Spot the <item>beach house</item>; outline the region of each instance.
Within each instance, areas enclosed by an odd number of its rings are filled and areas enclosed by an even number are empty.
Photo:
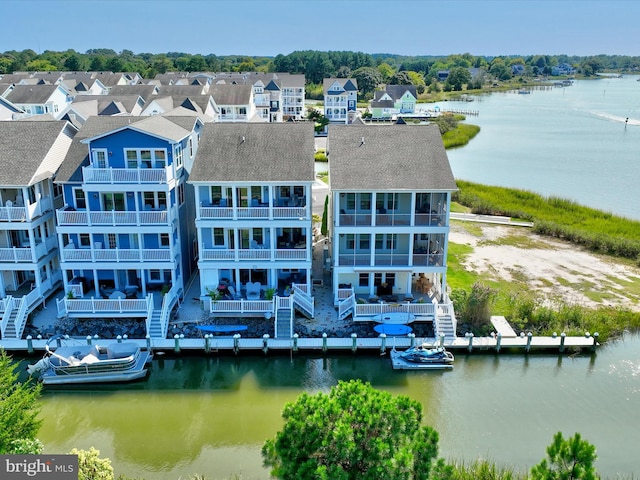
[[[193,198],[186,180],[196,152],[202,124],[197,116],[165,117],[157,115],[149,117],[90,117],[74,140],[55,181],[64,189],[64,205],[57,210],[58,238],[61,245],[60,260],[66,296],[58,302],[58,315],[78,318],[97,317],[136,317],[146,319],[148,335],[166,337],[168,316],[172,306],[183,294],[184,284],[195,268],[195,228],[193,224]]]
[[[453,309],[447,293],[446,271],[451,193],[457,189],[438,127],[434,125],[366,125],[330,126],[327,147],[331,162],[330,186],[331,190],[331,260],[335,303],[342,318],[352,314],[355,320],[371,320],[392,305],[410,313],[416,320],[434,321],[453,318]]]

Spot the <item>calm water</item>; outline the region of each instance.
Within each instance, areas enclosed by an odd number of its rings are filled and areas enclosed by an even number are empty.
[[[596,445],[599,457],[597,468],[605,475],[640,473],[637,449],[640,440],[640,336],[629,336],[626,340],[600,349],[596,356],[584,356],[458,355],[453,372],[393,372],[388,358],[347,355],[329,359],[305,357],[233,358],[169,358],[155,360],[148,380],[127,386],[97,390],[58,391],[45,394],[43,414],[45,421],[39,435],[50,453],[68,452],[72,447],[95,447],[112,460],[116,472],[151,479],[176,479],[180,475],[203,473],[210,479],[223,479],[240,472],[244,479],[267,479],[268,475],[261,465],[260,448],[265,439],[274,435],[281,426],[280,412],[285,402],[293,400],[303,391],[327,390],[339,380],[361,378],[370,381],[375,387],[414,398],[423,404],[426,422],[440,431],[441,454],[447,458],[471,460],[481,457],[507,462],[523,470],[540,461],[556,430],[569,435],[577,432]]]
[[[480,111],[479,117],[468,117],[467,122],[481,126],[481,133],[465,147],[447,151],[456,178],[487,184],[527,189],[547,196],[551,195],[572,199],[581,204],[640,220],[640,189],[637,184],[640,177],[640,82],[636,81],[637,76],[628,76],[620,79],[577,80],[572,87],[535,90],[528,96],[514,92],[493,94],[476,98],[473,102],[448,102],[439,104],[443,108],[455,108]]]

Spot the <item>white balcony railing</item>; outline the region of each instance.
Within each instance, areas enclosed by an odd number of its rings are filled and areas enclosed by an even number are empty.
[[[156,262],[171,261],[172,257],[171,250],[167,248],[165,249],[95,249],[89,248],[85,249],[67,248],[60,249],[61,261],[68,262]]]
[[[174,180],[173,170],[172,166],[168,166],[160,168],[95,168],[91,166],[82,167],[84,183],[96,184],[97,183],[107,184],[128,183],[132,184],[167,183]]]
[[[26,221],[27,217],[27,209],[24,207],[9,207],[5,206],[0,208],[0,221],[5,222],[21,222]]]
[[[57,300],[58,314],[64,314],[73,317],[89,317],[114,315],[121,316],[146,317],[149,310],[149,306],[153,304],[153,297],[150,293],[145,299],[100,299],[96,298],[82,299],[74,299],[64,298]]]
[[[200,206],[200,219],[267,219],[271,218],[282,219],[307,219],[307,207],[239,207],[235,208],[231,207],[205,206]]]
[[[145,211],[100,211],[70,210],[66,208],[56,210],[58,225],[84,225],[88,226],[99,225],[107,225],[118,226],[131,225],[135,226],[150,225],[169,225],[172,219],[176,215],[169,215],[169,210]]]
[[[300,249],[279,249],[275,250],[265,249],[201,249],[201,261],[247,261],[264,260],[268,261],[285,260],[307,260],[307,249],[302,248]]]

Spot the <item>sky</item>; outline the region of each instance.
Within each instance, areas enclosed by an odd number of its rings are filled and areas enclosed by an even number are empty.
[[[640,0],[313,0],[171,0],[0,0],[4,20],[0,26],[0,51],[32,49],[38,53],[71,49],[83,53],[92,48],[109,48],[119,52],[125,49],[138,53],[181,52],[195,54],[274,56],[300,50],[339,50],[408,55],[443,55],[469,53],[475,56],[562,54],[584,56],[601,54],[640,56]]]

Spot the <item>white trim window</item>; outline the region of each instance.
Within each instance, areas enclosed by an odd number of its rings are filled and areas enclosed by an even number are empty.
[[[108,153],[107,149],[92,149],[92,153],[91,157],[92,161],[92,166],[95,168],[108,168]]]
[[[125,156],[127,164],[127,168],[133,169],[140,168],[165,168],[167,163],[166,160],[166,149],[125,149]]]
[[[87,208],[86,203],[86,194],[82,188],[78,187],[72,189],[74,201],[74,208],[78,209],[83,210]]]
[[[183,152],[182,145],[180,144],[176,144],[175,147],[175,162],[176,168],[179,168],[183,166]]]

